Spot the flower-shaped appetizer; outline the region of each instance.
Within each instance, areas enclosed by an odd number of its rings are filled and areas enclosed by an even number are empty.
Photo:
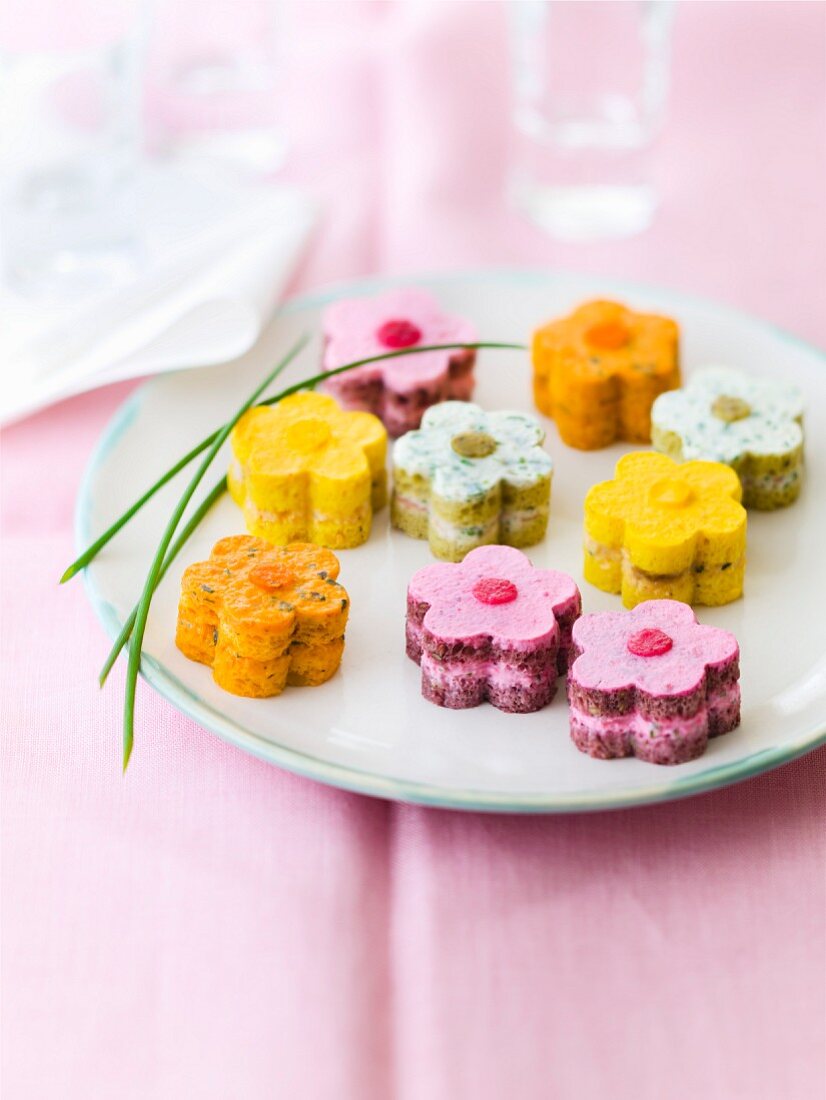
[[[655,448],[678,460],[703,459],[725,463],[736,471],[742,483],[744,506],[770,510],[792,503],[800,493],[803,462],[803,398],[796,386],[784,382],[755,378],[727,367],[710,367],[693,374],[685,388],[659,396],[652,407],[652,441]]]
[[[567,669],[572,625],[581,612],[580,594],[572,578],[561,572],[535,569],[524,553],[508,547],[490,546],[473,550],[461,564],[434,563],[417,571],[409,583],[407,599],[406,642],[408,655],[421,666],[423,696],[439,705],[456,709],[476,706],[486,700],[502,711],[529,712],[541,709],[552,699],[556,689],[556,677]]]
[[[391,291],[378,297],[343,300],[328,306],[323,319],[325,346],[322,368],[330,370],[354,361],[410,347],[452,343],[474,343],[478,337],[474,328],[468,321],[444,313],[430,294],[418,287]],[[390,434],[395,437],[419,426],[424,411],[432,405],[448,399],[466,400],[473,396],[475,349],[455,349],[399,357],[368,365],[330,378],[324,385],[346,408],[369,411],[380,417]]]
[[[656,764],[680,764],[703,754],[710,738],[733,730],[740,722],[739,648],[735,636],[723,630],[699,624],[690,607],[670,599],[641,603],[631,613],[615,612],[584,615],[573,625],[573,661],[568,673],[571,736],[579,749],[601,759],[633,755]]]
[[[228,475],[230,493],[243,510],[249,532],[278,544],[304,539],[333,548],[355,547],[369,537],[373,512],[386,502],[386,432],[378,418],[364,412],[343,412],[331,396],[313,393],[300,393],[286,398],[273,407],[253,407],[240,420],[230,436],[234,459]]]
[[[340,564],[329,550],[301,542],[278,548],[251,536],[233,536],[218,541],[208,560],[189,566],[183,574],[175,643],[188,658],[212,666],[214,679],[221,688],[238,695],[261,698],[280,694],[286,685],[318,685],[329,679],[340,666],[350,599],[336,580]]]
[[[533,341],[534,395],[538,409],[555,420],[561,437],[566,444],[582,449],[598,449],[619,440],[648,443],[650,436],[650,409],[656,396],[680,385],[678,346],[680,332],[675,321],[665,317],[634,312],[619,304],[607,301],[591,301],[576,309],[569,317],[557,320],[535,332]]]
[[[391,511],[392,524],[413,537],[427,538],[434,556],[456,562],[475,546],[496,543],[527,547],[543,539],[547,526],[553,463],[541,446],[545,433],[532,416],[514,412],[485,412],[474,404],[448,401],[427,411],[420,430],[408,433],[393,445],[394,483]]]
[[[585,498],[585,547],[584,576],[603,591],[621,593],[626,608],[651,598],[672,598],[683,602],[711,605],[725,604],[742,595],[746,539],[746,512],[740,503],[741,489],[738,477],[727,465],[698,461],[681,464],[654,452],[633,452],[622,457],[616,465],[615,479],[592,486]]]

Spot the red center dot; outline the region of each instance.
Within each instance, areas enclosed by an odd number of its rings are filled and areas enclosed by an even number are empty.
[[[393,349],[400,349],[415,345],[421,340],[422,333],[420,329],[410,321],[402,319],[386,321],[378,330],[376,334],[378,340],[383,346]]]
[[[655,628],[645,628],[629,636],[627,643],[627,648],[632,654],[643,657],[659,656],[669,651],[673,645],[673,639],[664,632]]]
[[[511,581],[501,578],[482,578],[475,583],[472,590],[474,597],[479,601],[485,604],[494,605],[506,604],[515,600],[518,594],[517,588]]]

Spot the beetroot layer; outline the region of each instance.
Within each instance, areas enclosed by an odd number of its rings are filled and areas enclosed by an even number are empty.
[[[683,737],[679,741],[666,735],[648,739],[637,737],[629,731],[595,731],[583,725],[572,710],[570,721],[570,730],[572,739],[579,750],[597,759],[608,759],[632,756],[651,763],[666,765],[674,765],[688,762],[701,756],[707,747],[708,731],[706,726],[696,737]]]
[[[536,661],[546,661],[547,647],[521,646],[515,643],[505,644],[486,636],[480,636],[469,639],[447,639],[434,636],[422,626],[429,604],[425,601],[412,599],[408,593],[406,628],[407,654],[418,663],[423,649],[441,659],[472,657],[486,657],[492,660],[501,659],[530,661],[532,652],[537,654]],[[580,607],[579,599],[575,596],[558,610],[555,617],[560,633],[555,657],[558,675],[564,675],[568,669],[572,651],[571,636],[574,623],[579,615]]]
[[[475,350],[467,349],[458,352],[450,358],[446,373],[432,386],[415,388],[409,391],[394,390],[385,384],[375,369],[366,369],[364,374],[357,370],[327,379],[323,388],[338,400],[344,409],[371,412],[382,420],[390,436],[399,437],[408,431],[418,429],[425,411],[431,406],[447,400],[470,400],[475,382],[473,374]]]
[[[702,755],[709,739],[729,732],[738,726],[740,721],[740,693],[738,684],[727,684],[712,691],[691,716],[672,714],[669,718],[656,719],[633,710],[610,716],[583,713],[572,701],[570,712],[570,730],[573,741],[581,751],[600,759],[634,756],[652,763],[671,765],[688,762]],[[569,686],[569,701],[572,694]]]
[[[552,671],[545,670],[518,678],[520,682],[500,683],[495,679],[457,663],[435,670],[433,676],[426,661],[422,663],[422,693],[425,698],[437,705],[452,709],[463,709],[478,706],[487,701],[502,711],[513,713],[529,713],[544,708],[553,698],[556,691],[556,678]]]

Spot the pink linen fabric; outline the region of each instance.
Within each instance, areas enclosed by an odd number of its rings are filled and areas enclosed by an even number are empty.
[[[435,811],[362,798],[291,776],[222,744],[144,687],[139,692],[140,735],[127,778],[119,777],[121,669],[101,694],[95,676],[108,647],[78,581],[59,591],[56,578],[72,555],[72,509],[82,471],[98,435],[130,387],[121,385],[63,403],[3,433],[0,701],[3,765],[3,1095],[6,1100],[165,1100],[169,1098],[315,1100],[663,1100],[823,1100],[825,1075],[826,965],[826,750],[739,786],[679,803],[594,816],[515,818]],[[636,240],[579,247],[551,243],[505,208],[500,197],[508,121],[503,7],[497,3],[301,4],[295,9],[288,106],[294,126],[290,178],[309,183],[328,204],[327,220],[295,288],[367,273],[526,264],[639,278],[722,299],[824,344],[826,113],[823,4],[686,4],[677,13],[672,107],[659,158],[663,210],[653,230]]]

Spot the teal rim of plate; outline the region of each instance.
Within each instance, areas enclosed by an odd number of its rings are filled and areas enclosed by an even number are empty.
[[[752,778],[790,762],[826,743],[826,719],[790,744],[753,753],[727,765],[719,766],[639,792],[621,789],[597,795],[588,790],[550,797],[541,791],[518,796],[414,783],[338,764],[274,743],[237,724],[196,694],[153,657],[143,655],[140,672],[144,680],[185,715],[230,744],[294,774],[341,789],[385,799],[438,808],[499,813],[554,814],[619,810],[683,799]],[[539,269],[493,269],[479,271],[367,278],[329,286],[317,292],[292,298],[281,306],[273,319],[322,306],[343,295],[364,294],[399,285],[511,280],[515,282],[548,283],[586,280],[600,288],[615,288],[621,294],[637,291],[671,299],[675,304],[690,303],[729,319],[745,322],[786,343],[792,344],[826,363],[826,353],[784,329],[739,310],[708,299],[646,283],[565,272],[548,273]],[[118,409],[94,448],[81,483],[75,513],[75,539],[79,552],[91,542],[91,489],[106,458],[135,419],[148,388],[161,384],[166,374],[144,382]],[[99,592],[88,569],[83,570],[84,585],[93,608],[111,639],[116,638],[124,623]],[[169,374],[193,374],[190,369]]]

